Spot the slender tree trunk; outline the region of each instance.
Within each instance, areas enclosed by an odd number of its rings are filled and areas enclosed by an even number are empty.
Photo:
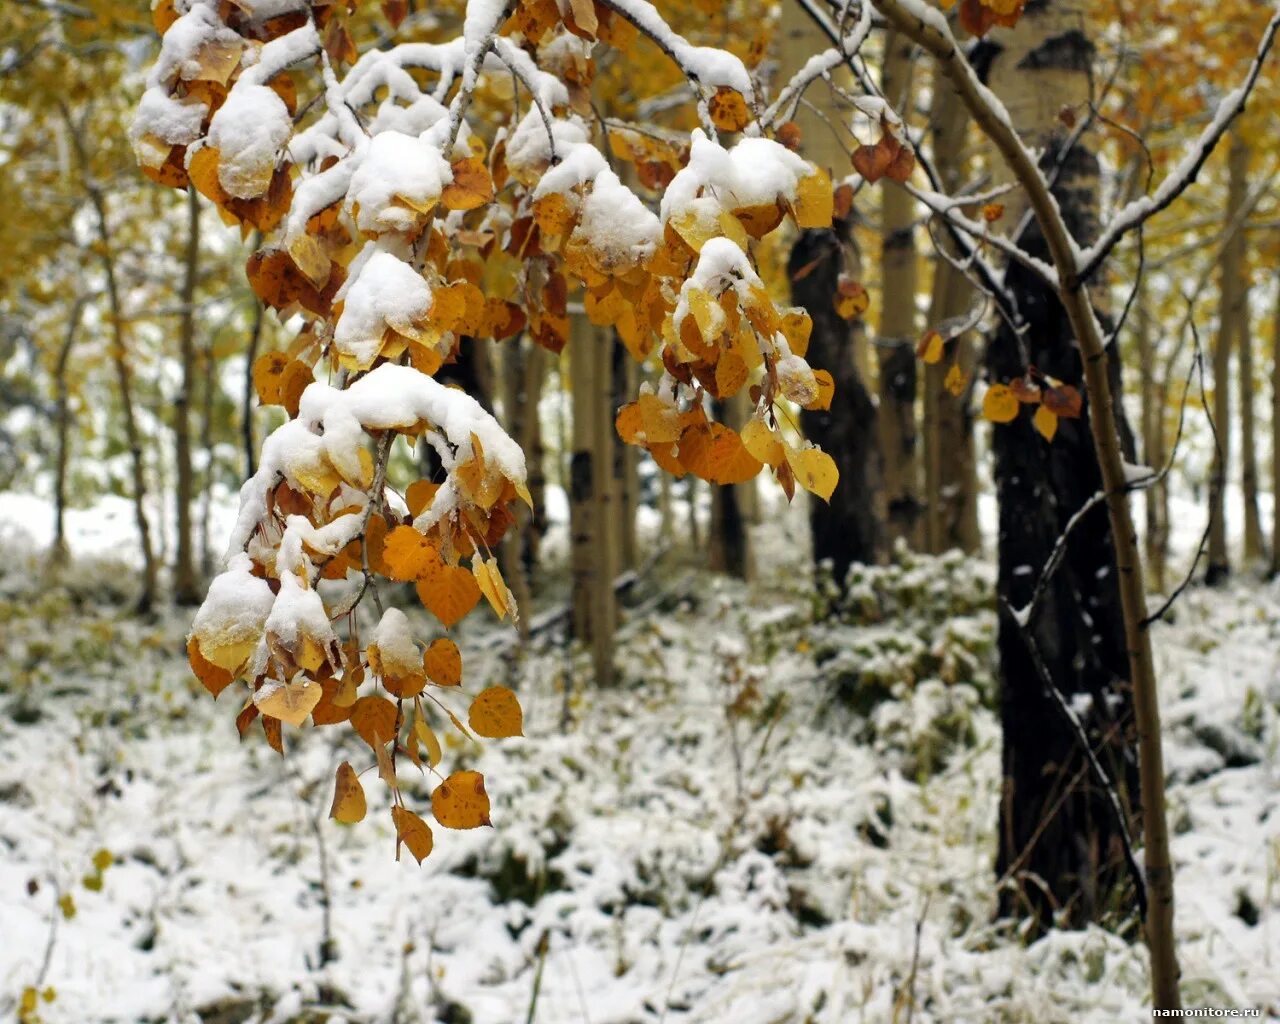
[[[1254,389],[1253,334],[1251,320],[1250,297],[1251,290],[1247,266],[1244,271],[1241,308],[1236,337],[1239,357],[1238,368],[1241,438],[1241,474],[1244,528],[1244,562],[1255,567],[1264,557],[1264,544],[1258,497],[1259,480],[1255,412],[1253,399]]]
[[[200,567],[202,575],[207,578],[212,576],[215,568],[212,547],[212,524],[213,492],[216,479],[216,469],[214,439],[214,407],[217,390],[217,363],[212,343],[206,343],[201,352],[202,370],[201,445],[204,455],[204,465],[201,490]]]
[[[866,383],[870,363],[865,325],[861,320],[849,322],[837,315],[832,301],[842,269],[859,276],[863,267],[851,224],[837,221],[830,230],[801,231],[787,260],[792,302],[807,309],[813,322],[807,358],[813,367],[831,372],[837,397],[828,411],[801,411],[800,422],[805,436],[826,451],[837,464],[841,480],[828,503],[810,500],[809,515],[815,566],[827,565],[836,581],[842,585],[852,563],[875,563],[881,548],[882,531],[874,502],[881,481],[877,456],[876,409]],[[843,118],[834,110],[829,88],[810,92],[811,106],[800,105],[794,115],[806,157],[828,170],[835,181],[849,172],[847,138],[837,133]],[[813,21],[797,3],[785,18],[780,57],[783,76],[799,69],[810,57],[828,45]],[[845,70],[834,73],[838,84]]]
[[[145,456],[135,414],[132,373],[129,363],[124,327],[125,318],[117,278],[105,197],[93,180],[78,132],[72,130],[72,137],[79,155],[88,193],[95,211],[101,251],[100,257],[106,281],[112,337],[110,351],[118,385],[131,468],[132,498],[143,564],[138,610],[143,613],[150,612],[155,602],[157,586],[157,563],[153,549],[150,525],[146,510]]]
[[[570,557],[573,588],[573,635],[590,646],[596,685],[613,685],[613,638],[616,610],[613,586],[616,549],[610,524],[613,485],[611,439],[612,417],[608,415],[612,385],[609,344],[583,314],[572,316],[569,352],[573,414],[569,493],[570,503]]]
[[[59,348],[54,370],[56,414],[56,454],[54,492],[54,524],[53,539],[49,554],[51,564],[56,567],[65,565],[69,556],[65,527],[66,497],[66,479],[69,466],[69,444],[71,417],[67,376],[69,360],[88,297],[81,295],[74,300],[69,314],[63,342]]]
[[[1142,455],[1144,464],[1158,471],[1165,461],[1165,389],[1156,381],[1156,360],[1153,346],[1151,322],[1145,294],[1139,294],[1134,314],[1136,327],[1134,333],[1140,373]],[[1165,590],[1165,560],[1167,544],[1167,525],[1165,521],[1167,496],[1167,481],[1159,480],[1144,491],[1145,527],[1144,543],[1151,587],[1158,593]]]
[[[744,580],[750,577],[751,556],[749,546],[749,532],[745,513],[740,502],[738,485],[711,485],[711,519],[708,531],[708,568]],[[716,401],[715,418],[736,430],[746,424],[740,422],[732,402]]]
[[[882,190],[881,265],[883,292],[877,349],[878,355],[878,421],[886,508],[885,529],[890,547],[900,539],[917,546],[921,505],[919,497],[916,414],[917,370],[915,347],[918,331],[915,300],[917,284],[916,251],[914,238],[915,202],[904,189],[886,180]],[[909,109],[911,100],[913,43],[905,36],[891,30],[886,37],[883,81],[884,92],[895,109]]]
[[[254,364],[258,356],[264,322],[265,308],[262,302],[254,297],[254,313],[249,340],[246,350],[246,361],[241,406],[241,427],[246,479],[254,475],[256,464],[256,443],[253,424],[253,413],[255,402],[255,391],[252,374]]]
[[[190,428],[190,406],[195,387],[196,359],[194,339],[195,327],[195,295],[199,264],[199,233],[200,221],[199,198],[194,188],[188,187],[188,232],[183,281],[180,296],[182,308],[179,333],[179,349],[182,379],[173,404],[173,428],[175,443],[176,481],[176,551],[173,580],[173,598],[176,604],[188,606],[198,604],[201,598],[194,558],[192,513],[195,500]]]
[[[618,567],[620,571],[635,568],[639,562],[638,551],[637,522],[639,503],[638,457],[640,449],[635,446],[617,443],[615,435],[610,433],[609,441],[614,453],[613,464],[614,486],[617,498],[616,526],[618,534]],[[624,346],[617,339],[612,350],[612,392],[610,404],[610,430],[612,430],[612,412],[631,400],[638,387],[638,367]]]
[[[1280,269],[1276,275],[1277,290],[1273,314],[1271,378],[1272,480],[1272,525],[1270,571],[1272,578],[1280,574]]]
[[[977,514],[977,476],[973,432],[973,415],[970,409],[976,358],[973,340],[966,334],[950,344],[953,359],[925,367],[923,408],[925,480],[925,549],[936,554],[956,547],[971,553],[981,545]],[[967,162],[963,155],[968,118],[961,101],[945,77],[938,74],[934,83],[930,125],[935,166],[945,191],[954,194],[963,187]],[[932,291],[927,327],[935,327],[945,320],[965,314],[972,299],[972,288],[961,272],[940,255],[935,255]],[[967,380],[960,395],[953,394],[944,381],[954,364]],[[937,242],[954,256],[957,246],[944,232],[939,232]]]
[[[1009,610],[1028,606],[1035,584],[1071,519],[1104,485],[1088,419],[1062,420],[1053,442],[1044,442],[1026,414],[992,432],[999,503],[999,647],[1004,747],[1004,781],[997,871],[1011,882],[1000,897],[1002,913],[1029,918],[1036,933],[1058,921],[1078,927],[1094,921],[1123,922],[1131,907],[1125,895],[1129,879],[1122,853],[1121,826],[1103,793],[1090,778],[1084,753],[1036,664],[1040,661],[1063,700],[1085,710],[1081,717],[1091,743],[1126,806],[1136,812],[1138,783],[1133,756],[1132,698],[1119,576],[1107,509],[1098,504],[1076,527],[1036,616],[1024,626]],[[1064,105],[1087,101],[1093,48],[1085,34],[1082,4],[1058,1],[1028,7],[1016,28],[988,40],[991,88],[1010,108],[1016,131],[1053,161],[1064,137],[1058,114]],[[1011,330],[1003,325],[989,342],[986,363],[991,382],[1023,376],[1029,364],[1084,391],[1084,371],[1075,333],[1058,297],[1020,265],[1010,265],[1004,281],[1029,325],[1025,353]],[[1067,227],[1083,243],[1097,231],[1098,162],[1080,142],[1066,157],[1054,193]],[[1024,247],[1043,259],[1050,252],[1037,223],[1023,237]],[[1118,396],[1119,359],[1109,350],[1106,369]],[[1024,211],[1009,203],[1004,218],[1016,224]],[[1112,412],[1122,424],[1117,396]]]
[[[1226,485],[1230,478],[1232,441],[1230,388],[1232,351],[1240,337],[1240,325],[1245,314],[1244,263],[1247,242],[1244,231],[1237,231],[1225,247],[1220,268],[1219,326],[1212,354],[1214,388],[1213,407],[1218,444],[1212,465],[1209,494],[1210,529],[1206,581],[1214,585],[1224,580],[1231,574],[1227,529]],[[1248,148],[1237,132],[1233,131],[1228,156],[1228,187],[1226,216],[1229,222],[1236,216],[1247,196]]]

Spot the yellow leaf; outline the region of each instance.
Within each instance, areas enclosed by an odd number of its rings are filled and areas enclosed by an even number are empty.
[[[447,209],[461,211],[474,209],[491,201],[494,193],[492,180],[483,162],[477,157],[467,157],[452,164],[453,180],[441,192],[441,201]]]
[[[941,334],[935,330],[929,330],[923,338],[919,347],[923,362],[928,365],[932,365],[941,361],[945,350],[945,345]]]
[[[741,432],[742,443],[748,452],[759,461],[775,468],[785,459],[785,453],[783,447],[766,423],[762,419],[752,418],[743,428]]]
[[[414,719],[413,728],[414,734],[418,740],[427,749],[429,766],[434,768],[442,760],[442,750],[439,741],[434,732],[422,717],[418,716]]]
[[[319,702],[323,692],[321,684],[305,679],[276,685],[271,688],[265,687],[254,694],[254,703],[263,715],[280,720],[296,727],[301,725]]]
[[[417,593],[424,606],[435,615],[446,628],[450,628],[474,608],[481,595],[480,587],[471,573],[461,567],[444,565],[416,584]]]
[[[500,619],[505,618],[512,609],[512,599],[501,574],[496,558],[491,557],[486,560],[472,559],[472,571],[479,588],[490,604],[495,613]]]
[[[741,131],[751,120],[745,100],[741,93],[726,86],[720,86],[708,102],[708,110],[712,121],[719,130],[729,132]]]
[[[361,821],[365,816],[367,808],[365,795],[357,774],[349,762],[345,761],[339,765],[336,775],[334,794],[329,817],[341,823],[352,824]]]
[[[393,806],[391,811],[399,842],[403,842],[419,864],[430,854],[433,846],[433,837],[430,829],[426,822],[416,814],[401,806]]]
[[[414,581],[422,579],[438,571],[442,565],[437,550],[424,535],[410,525],[400,525],[388,534],[383,545],[383,561],[391,578],[400,581]]]
[[[432,810],[436,819],[442,826],[453,829],[467,829],[490,825],[490,802],[484,787],[483,775],[474,771],[461,771],[451,775],[436,787],[432,794]]]
[[[834,212],[834,197],[832,183],[826,171],[820,168],[815,168],[814,173],[800,180],[797,189],[797,197],[792,209],[797,226],[802,229],[817,228],[830,228]]]
[[[944,381],[945,388],[955,397],[959,397],[963,394],[968,382],[968,375],[957,365],[952,365],[947,374]]]
[[[832,458],[819,448],[792,449],[788,447],[786,451],[787,462],[795,476],[796,482],[825,501],[829,500],[839,480],[839,472]]]
[[[58,899],[58,905],[64,919],[70,920],[76,915],[77,909],[73,896],[69,893],[65,893]]]
[[[1037,431],[1048,441],[1052,441],[1058,428],[1059,416],[1044,405],[1039,405],[1033,418],[1033,424]]]
[[[469,714],[469,723],[476,733],[487,738],[503,738],[522,735],[522,709],[515,694],[505,686],[492,686],[481,692],[472,703]]]
[[[1018,415],[1019,403],[1017,397],[1007,385],[998,383],[990,386],[984,396],[982,414],[985,419],[995,423],[1006,423],[1012,421]]]
[[[438,638],[432,642],[423,655],[423,669],[432,682],[441,686],[458,686],[461,680],[462,661],[460,652],[456,644],[448,638]]]
[[[391,741],[395,736],[398,713],[396,705],[386,698],[375,694],[359,698],[352,707],[350,719],[352,726],[371,748],[377,748]]]

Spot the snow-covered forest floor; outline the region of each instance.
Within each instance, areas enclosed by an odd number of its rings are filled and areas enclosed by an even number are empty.
[[[525,739],[447,746],[446,763],[483,770],[494,802],[494,828],[462,833],[435,828],[435,850],[423,866],[396,861],[385,788],[369,773],[370,816],[352,828],[327,821],[334,767],[346,758],[362,769],[371,757],[336,731],[286,729],[287,758],[275,756],[256,728],[242,745],[234,730],[235,690],[215,704],[190,676],[182,653],[187,615],[140,623],[123,609],[128,568],[82,560],[66,585],[45,585],[31,556],[9,549],[0,567],[0,1019],[15,1015],[22,990],[40,980],[42,1021],[312,1022],[329,1021],[571,1024],[937,1022],[1109,1022],[1149,1019],[1143,947],[1100,930],[1055,933],[1031,945],[992,916],[1000,738],[992,676],[991,569],[952,557],[869,571],[836,617],[816,617],[808,574],[793,562],[769,565],[751,589],[665,564],[640,583],[620,641],[621,686],[603,694],[580,685],[585,664],[546,640],[519,657],[510,634],[479,621],[460,632],[470,691],[498,681],[516,685],[525,709]],[[1184,993],[1189,1005],[1258,1006],[1280,1020],[1280,587],[1242,582],[1225,591],[1190,590],[1156,634],[1165,719]],[[425,806],[427,789],[405,776],[404,785]]]

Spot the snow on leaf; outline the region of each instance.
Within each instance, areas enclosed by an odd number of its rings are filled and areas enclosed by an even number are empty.
[[[322,697],[322,688],[320,684],[306,679],[302,679],[281,683],[269,683],[254,694],[254,702],[261,714],[287,723],[296,727],[303,724]]]

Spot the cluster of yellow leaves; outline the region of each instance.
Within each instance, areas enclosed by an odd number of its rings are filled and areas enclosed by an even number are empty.
[[[984,418],[994,423],[1009,423],[1016,419],[1023,404],[1035,406],[1032,425],[1048,442],[1053,440],[1061,418],[1079,418],[1083,403],[1078,388],[1034,372],[1022,378],[1015,378],[1007,383],[995,383],[989,386],[984,396],[982,412]]]
[[[423,605],[447,631],[484,599],[499,617],[516,616],[515,604],[492,552],[513,520],[512,502],[529,499],[521,482],[508,478],[473,432],[468,443],[451,447],[449,514],[426,518],[430,525],[412,525],[432,507],[440,482],[415,480],[403,494],[408,513],[394,512],[372,489],[376,473],[369,444],[348,455],[319,443],[289,451],[288,477],[271,485],[251,550],[250,573],[277,595],[287,585],[332,621],[348,616],[350,636],[345,642],[311,624],[284,635],[256,623],[227,633],[193,632],[187,647],[192,670],[214,697],[242,678],[251,690],[235,721],[241,736],[258,720],[270,745],[283,754],[283,726],[347,726],[369,746],[374,767],[393,792],[391,812],[398,838],[419,861],[432,849],[430,826],[403,804],[396,768],[401,757],[431,775],[443,758],[429,708],[468,738],[522,735],[521,707],[511,690],[491,686],[472,701],[467,727],[440,694],[462,694],[462,657],[454,641],[442,635],[425,644],[361,645],[350,610],[325,607],[314,587],[319,580],[361,579],[361,593],[379,578],[413,584]],[[303,392],[315,380],[317,360],[353,383],[379,363],[402,363],[430,376],[455,355],[461,337],[509,337],[526,328],[524,304],[494,294],[488,275],[526,254],[516,231],[507,246],[479,218],[495,198],[496,185],[477,139],[450,164],[451,178],[436,196],[399,196],[382,216],[362,217],[358,204],[345,211],[341,200],[309,217],[303,232],[283,233],[299,176],[309,172],[288,162],[285,147],[261,166],[228,165],[217,147],[203,140],[187,148],[144,137],[136,148],[145,170],[156,181],[178,188],[192,186],[244,232],[259,231],[269,239],[249,260],[246,270],[253,291],[284,320],[300,314],[304,325],[287,349],[262,355],[251,369],[258,400],[297,417]],[[232,2],[218,8],[224,28],[165,84],[174,100],[204,105],[203,133],[263,44],[314,19],[326,53],[336,66],[356,59],[348,5],[326,3],[257,22]],[[337,298],[356,256],[369,240],[392,235],[391,244],[412,252],[431,301],[420,318],[387,318],[363,361],[341,354],[332,340],[344,306]],[[480,775],[459,771],[437,784],[431,802],[437,822],[455,829],[489,824],[489,804]],[[567,328],[564,278],[543,284],[534,335],[546,344],[562,344]],[[332,816],[352,822],[364,817],[366,800],[356,771],[345,763],[338,774]],[[267,83],[292,117],[299,112],[298,88],[324,89],[317,68],[309,84],[297,65]],[[155,7],[155,24],[163,33],[179,16],[172,0]],[[438,425],[421,421],[393,428],[411,444]],[[301,531],[301,561],[280,555],[287,531]],[[359,530],[330,545],[325,530],[359,522]],[[473,214],[446,232],[437,213]],[[403,20],[405,5],[383,4],[389,21]],[[391,441],[388,433],[368,430],[370,442]],[[330,156],[309,171],[318,174],[333,164]]]

